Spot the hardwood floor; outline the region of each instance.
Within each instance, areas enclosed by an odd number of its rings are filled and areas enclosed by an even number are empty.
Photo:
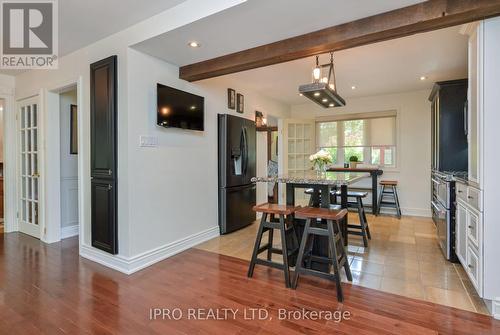
[[[0,235],[0,334],[239,334],[313,334],[337,332],[347,334],[496,334],[500,333],[500,323],[487,316],[408,298],[349,284],[344,285],[346,299],[342,305],[336,302],[334,284],[320,279],[304,277],[296,291],[285,289],[280,271],[257,267],[253,279],[246,279],[248,261],[200,250],[191,249],[130,276],[119,273],[78,257],[77,237],[47,246],[24,234],[13,233]],[[310,311],[349,311],[350,319],[337,322],[330,320],[309,320],[279,319],[277,312],[281,309],[292,312],[303,309]],[[219,309],[220,314],[223,308],[239,309],[235,318],[230,317],[226,320],[188,320],[188,308]],[[150,308],[181,309],[185,315],[179,320],[150,320]],[[244,320],[244,310],[250,317],[250,308],[263,308],[270,316],[264,320]]]
[[[467,275],[460,264],[453,264],[445,260],[439,247],[436,235],[435,226],[430,218],[424,218],[404,216],[400,219],[390,216],[379,216],[367,215],[372,237],[367,248],[363,247],[362,239],[358,236],[349,236],[348,256],[353,276],[353,284],[413,298],[420,299],[466,310],[485,314],[489,313],[481,298],[477,294]],[[200,249],[243,259],[249,261],[251,257],[258,224],[256,223],[250,226],[233,233],[216,238],[196,247]],[[355,213],[350,213],[350,222],[354,223],[360,221]],[[275,246],[280,247],[279,236],[275,236]],[[280,256],[276,255],[276,261],[280,262]]]

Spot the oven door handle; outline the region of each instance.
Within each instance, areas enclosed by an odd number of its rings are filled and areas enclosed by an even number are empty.
[[[445,211],[440,208],[433,200],[431,203],[434,208],[439,214],[440,215],[445,215]]]

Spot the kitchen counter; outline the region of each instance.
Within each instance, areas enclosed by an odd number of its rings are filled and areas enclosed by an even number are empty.
[[[250,180],[253,182],[271,182],[289,184],[316,185],[339,186],[351,184],[361,179],[369,177],[368,173],[351,172],[347,173],[333,172],[326,172],[326,175],[323,177],[318,177],[316,173],[313,171],[300,177],[296,177],[285,175],[280,176],[262,177],[255,177]]]

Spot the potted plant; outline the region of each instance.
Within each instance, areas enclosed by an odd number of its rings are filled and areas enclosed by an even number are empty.
[[[353,155],[349,158],[350,168],[356,168],[356,167],[358,163],[358,157]]]
[[[327,151],[322,149],[309,157],[310,160],[313,164],[314,168],[319,176],[321,176],[325,175],[326,171],[326,165],[332,163],[332,159],[331,154]]]

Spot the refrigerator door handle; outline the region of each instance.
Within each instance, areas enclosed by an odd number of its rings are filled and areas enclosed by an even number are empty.
[[[464,104],[463,113],[464,111],[464,133],[467,138],[468,136],[468,102],[467,100]]]
[[[248,149],[247,132],[246,127],[244,127],[242,128],[243,140],[243,148],[242,165],[243,165],[242,169],[243,175],[246,175],[248,168]]]

